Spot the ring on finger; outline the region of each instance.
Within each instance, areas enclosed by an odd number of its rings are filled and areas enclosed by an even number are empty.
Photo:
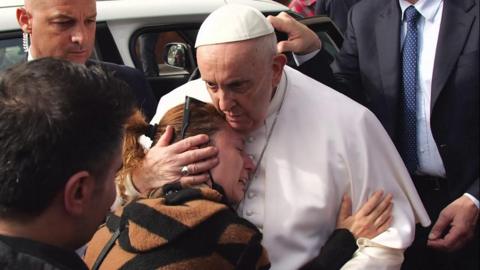
[[[187,165],[184,166],[183,165],[180,171],[182,176],[188,176],[190,173]]]

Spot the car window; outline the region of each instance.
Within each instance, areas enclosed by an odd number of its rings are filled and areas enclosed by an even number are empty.
[[[317,34],[322,42],[322,46],[328,53],[328,54],[332,56],[332,60],[339,50],[339,48],[335,43],[330,35],[326,32],[317,32]]]
[[[196,65],[194,43],[199,25],[195,24],[153,27],[148,27],[137,31],[132,35],[130,43],[130,51],[135,67],[143,72],[153,91],[155,97],[158,101],[164,95],[179,86],[187,82],[196,69]]]
[[[303,19],[298,20],[306,25],[313,31],[317,34],[322,41],[322,46],[328,53],[331,57],[332,62],[336,54],[339,50],[342,44],[343,40],[343,36],[331,19],[323,15],[318,16],[310,17]]]
[[[139,34],[135,41],[134,50],[134,61],[137,68],[143,71],[146,77],[160,77],[180,75],[189,75],[195,67],[193,51],[191,46],[192,40],[190,31],[149,31]]]
[[[200,23],[185,23],[187,24],[148,26],[137,30],[130,36],[129,49],[131,58],[135,67],[143,72],[153,91],[156,100],[158,100],[167,93],[185,83],[191,78],[196,78],[200,75],[195,71],[197,67],[196,61],[194,44]],[[336,28],[331,20],[327,17],[319,17],[314,19],[301,19],[300,21],[307,24],[313,31],[317,33],[323,42],[323,46],[331,56],[330,60],[333,61],[334,57],[338,50],[343,38]],[[281,39],[287,37],[277,32],[277,36]],[[291,56],[289,56],[289,63],[294,64]],[[292,16],[297,17],[294,13]]]
[[[10,35],[10,37],[0,37],[0,70],[3,70],[13,65],[22,61],[27,56],[23,49],[21,36],[14,36]]]

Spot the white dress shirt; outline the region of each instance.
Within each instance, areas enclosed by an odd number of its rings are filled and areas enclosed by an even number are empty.
[[[431,106],[431,90],[435,55],[443,8],[443,0],[419,0],[414,6],[421,15],[417,21],[418,35],[418,65],[417,98],[417,153],[419,161],[418,173],[445,178],[446,172],[436,144],[433,137],[430,124]],[[404,19],[404,12],[411,4],[404,0],[399,0],[402,13],[401,42],[402,49],[407,30],[407,23]]]

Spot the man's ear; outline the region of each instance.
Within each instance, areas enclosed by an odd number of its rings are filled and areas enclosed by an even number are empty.
[[[31,28],[32,30],[31,23],[31,18],[29,14],[25,8],[23,6],[22,8],[18,8],[16,11],[16,15],[17,21],[20,27],[24,33],[31,33]]]
[[[71,176],[67,182],[64,189],[64,205],[65,209],[69,214],[79,216],[77,215],[81,215],[91,207],[91,203],[89,202],[93,199],[95,188],[95,179],[89,172],[85,171],[80,171]]]
[[[274,87],[278,86],[279,83],[282,76],[284,67],[287,61],[287,59],[285,55],[283,54],[278,54],[274,56],[272,66],[273,73],[272,82],[272,86]]]

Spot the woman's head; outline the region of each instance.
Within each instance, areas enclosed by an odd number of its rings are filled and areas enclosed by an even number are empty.
[[[188,137],[200,134],[205,134],[209,136],[211,145],[215,145],[219,150],[218,156],[219,164],[210,171],[214,182],[222,186],[229,201],[233,203],[238,203],[243,197],[248,182],[248,174],[253,170],[254,166],[251,160],[244,152],[244,137],[231,129],[222,116],[213,106],[190,98],[189,107],[189,124],[185,130],[184,137]],[[139,111],[130,120],[127,126],[127,133],[124,148],[124,164],[126,168],[135,168],[144,156],[144,152],[137,140],[138,136],[145,133],[148,127]],[[156,133],[154,134],[153,143],[156,143],[165,131],[167,126],[174,127],[175,133],[172,143],[181,140],[181,132],[184,125],[184,103],[169,110],[164,116],[158,125]]]

